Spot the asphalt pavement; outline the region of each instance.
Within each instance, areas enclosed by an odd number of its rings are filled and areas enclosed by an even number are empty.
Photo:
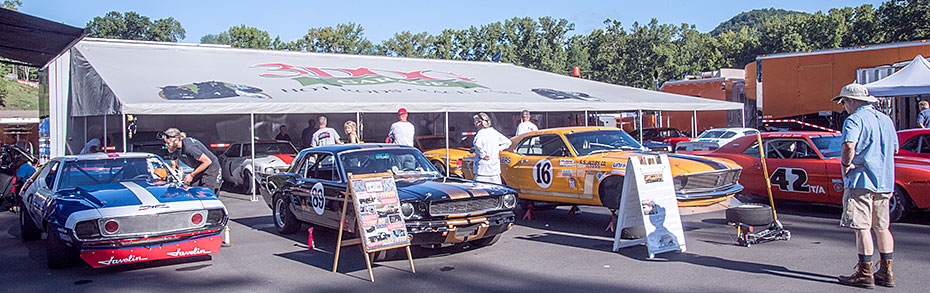
[[[583,207],[580,215],[569,215],[567,208],[537,212],[535,221],[521,220],[494,246],[477,248],[462,245],[438,249],[414,248],[416,273],[411,273],[406,259],[378,262],[373,267],[375,283],[371,283],[360,250],[355,247],[344,247],[337,274],[332,272],[335,231],[317,228],[313,233],[317,249],[307,249],[307,229],[293,235],[280,235],[275,232],[268,207],[262,202],[250,202],[248,196],[224,192],[221,196],[230,212],[231,245],[211,256],[133,264],[95,270],[82,263],[59,271],[45,268],[45,241],[21,242],[17,214],[0,211],[0,292],[46,292],[51,290],[69,292],[195,292],[199,291],[240,292],[273,291],[324,292],[352,292],[376,290],[387,292],[534,292],[563,291],[578,292],[631,291],[692,292],[843,292],[866,290],[840,286],[835,275],[852,273],[856,260],[854,234],[849,230],[837,226],[840,207],[791,202],[776,202],[779,218],[792,234],[790,241],[779,241],[745,247],[735,245],[735,228],[726,225],[723,211],[683,215],[687,251],[658,254],[654,259],[648,259],[645,247],[639,246],[612,252],[613,233],[603,231],[611,217],[605,208]],[[879,287],[873,291],[925,292],[930,284],[930,212],[919,212],[892,226],[896,246],[894,269],[898,286],[892,289]]]

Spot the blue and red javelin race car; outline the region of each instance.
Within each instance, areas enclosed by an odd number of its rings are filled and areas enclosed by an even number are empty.
[[[222,243],[222,233],[228,220],[226,208],[209,188],[184,186],[159,157],[145,153],[130,153],[98,154],[58,157],[47,163],[31,177],[20,194],[23,206],[20,216],[22,238],[27,241],[37,240],[46,234],[48,268],[60,268],[70,265],[78,256],[94,268],[155,260],[212,254],[218,251]]]

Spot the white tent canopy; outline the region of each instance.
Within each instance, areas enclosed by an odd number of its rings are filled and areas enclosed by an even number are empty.
[[[86,116],[124,114],[183,115],[221,114],[362,113],[393,112],[402,107],[411,112],[516,112],[526,108],[532,111],[618,111],[641,110],[696,111],[719,110],[742,110],[742,104],[659,92],[604,83],[539,71],[504,63],[478,62],[243,49],[185,44],[85,39],[74,47],[71,56],[71,116]]]
[[[865,85],[868,89],[870,94],[874,96],[890,97],[895,96],[905,96],[926,94],[930,94],[930,63],[923,56],[917,55],[912,62],[902,69],[882,79]]]

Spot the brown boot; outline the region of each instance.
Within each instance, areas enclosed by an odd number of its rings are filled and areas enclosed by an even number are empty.
[[[860,287],[865,288],[874,288],[875,283],[872,270],[872,262],[859,262],[856,267],[856,272],[849,276],[839,276],[838,279],[840,283],[844,285]]]
[[[894,276],[892,270],[892,264],[893,260],[881,260],[879,264],[879,269],[874,275],[875,284],[882,286],[889,287],[895,287]]]

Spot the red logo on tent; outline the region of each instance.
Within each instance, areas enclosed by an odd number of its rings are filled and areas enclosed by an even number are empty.
[[[412,85],[438,87],[487,88],[478,84],[472,79],[460,76],[454,73],[429,70],[401,71],[364,68],[324,68],[304,66],[298,66],[281,63],[265,63],[250,66],[254,68],[267,68],[266,72],[258,75],[262,77],[277,78],[290,78],[298,82],[303,86],[308,86],[318,84],[337,86],[358,85],[371,85],[393,83],[398,83]]]

